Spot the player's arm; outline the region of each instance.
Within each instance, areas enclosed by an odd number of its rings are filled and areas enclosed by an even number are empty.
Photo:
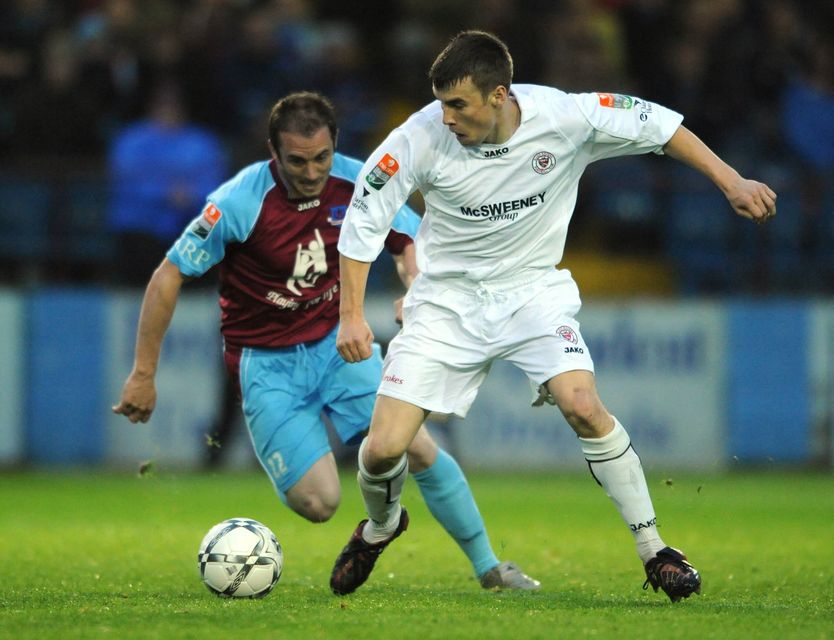
[[[156,392],[154,379],[158,364],[163,339],[172,319],[181,286],[186,280],[174,263],[166,257],[153,274],[145,291],[140,314],[135,347],[134,366],[124,385],[119,403],[111,408],[114,413],[125,415],[132,423],[148,421],[155,407]]]
[[[712,180],[724,194],[734,210],[739,215],[759,223],[763,223],[776,214],[776,193],[765,184],[744,178],[733,168],[716,155],[712,150],[688,129],[681,124],[663,148],[664,153],[688,165],[704,174]]]
[[[340,326],[337,338],[337,349],[346,362],[357,362],[369,358],[372,354],[373,334],[365,319],[364,304],[368,276],[371,264],[379,255],[384,245],[394,255],[403,254],[402,248],[393,248],[391,243],[398,237],[413,237],[419,224],[419,217],[411,211],[416,223],[411,226],[404,217],[409,210],[404,204],[414,189],[416,178],[409,169],[412,140],[415,136],[410,136],[398,129],[391,133],[377,150],[372,153],[357,176],[353,197],[345,215],[339,238],[341,292],[340,297]]]
[[[355,260],[342,254],[340,258],[340,278],[341,282],[340,305],[340,324],[336,343],[337,349],[342,357],[348,362],[357,362],[369,358],[372,353],[373,334],[365,319],[364,308],[364,301],[368,275],[371,263]]]

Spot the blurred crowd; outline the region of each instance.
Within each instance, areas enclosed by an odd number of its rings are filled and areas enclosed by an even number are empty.
[[[162,243],[195,214],[211,180],[221,180],[242,165],[265,157],[266,114],[272,102],[298,88],[322,91],[335,102],[340,120],[339,150],[362,158],[390,129],[432,98],[426,71],[451,34],[468,27],[493,31],[507,42],[515,60],[515,81],[548,84],[569,91],[608,91],[638,95],[683,112],[687,125],[743,172],[769,181],[786,196],[785,224],[739,245],[737,226],[708,222],[727,213],[702,210],[716,205],[702,182],[689,176],[680,177],[654,158],[633,159],[631,166],[604,163],[587,175],[574,222],[577,239],[602,252],[641,253],[674,263],[683,291],[794,291],[797,273],[815,273],[802,286],[816,291],[832,289],[825,242],[834,238],[834,131],[834,3],[824,0],[483,0],[390,0],[384,3],[355,0],[7,0],[0,5],[0,163],[0,217],[28,215],[24,210],[11,211],[3,202],[35,203],[19,193],[19,184],[34,178],[56,189],[53,202],[68,203],[69,180],[106,180],[106,188],[77,196],[82,219],[107,206],[106,229],[130,231],[129,199],[141,195],[143,176],[162,189],[169,212],[148,210],[149,199],[131,205],[148,216],[169,216],[173,222],[156,222]],[[671,218],[681,192],[692,196],[706,222]],[[52,256],[70,253],[61,243],[70,236],[53,219],[48,243]],[[734,252],[742,251],[754,268],[734,270]],[[107,232],[89,220],[81,220],[82,234]],[[119,249],[117,245],[98,253],[105,268]],[[0,228],[0,252],[15,246]],[[781,263],[768,262],[777,249],[788,251]],[[685,249],[704,249],[683,264]],[[152,158],[153,150],[183,156]],[[168,144],[177,130],[186,136]],[[131,153],[144,161],[132,164]]]

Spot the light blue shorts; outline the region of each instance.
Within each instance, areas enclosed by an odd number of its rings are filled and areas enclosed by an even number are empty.
[[[374,343],[372,357],[359,363],[346,363],[336,351],[336,328],[329,335],[317,342],[280,349],[243,348],[240,355],[239,378],[244,416],[257,457],[284,501],[286,492],[300,480],[316,461],[332,450],[323,416],[328,418],[342,442],[349,445],[358,444],[369,426],[382,371],[381,349]]]

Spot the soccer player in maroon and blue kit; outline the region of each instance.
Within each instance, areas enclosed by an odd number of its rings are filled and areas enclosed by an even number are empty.
[[[359,443],[369,426],[382,371],[380,348],[374,344],[375,356],[358,364],[347,364],[334,347],[339,321],[339,260],[337,248],[340,226],[363,163],[335,152],[337,132],[333,107],[323,96],[307,92],[288,95],[273,107],[269,120],[270,159],[248,166],[209,195],[202,213],[189,225],[151,277],[142,303],[133,367],[114,412],[125,415],[132,423],[149,421],[157,398],[154,379],[164,335],[169,325],[182,284],[219,265],[221,322],[226,368],[239,387],[245,419],[259,460],[285,505],[312,523],[328,521],[341,501],[339,477],[322,415],[327,416],[343,443]],[[455,460],[437,445],[423,426],[408,450],[410,468],[430,511],[462,548],[484,588],[536,589],[540,584],[524,574],[513,562],[499,562],[491,547],[484,525],[465,477]],[[412,210],[403,206],[385,243],[406,287],[417,273],[412,241],[421,220]]]

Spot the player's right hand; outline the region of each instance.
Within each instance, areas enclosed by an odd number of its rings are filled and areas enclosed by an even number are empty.
[[[776,214],[776,205],[777,195],[770,187],[763,183],[739,177],[737,181],[731,185],[725,195],[736,213],[759,224],[766,222]]]
[[[340,324],[336,342],[336,346],[339,353],[346,362],[353,363],[368,359],[372,354],[373,333],[364,319],[348,320],[343,319]]]
[[[156,392],[153,377],[132,372],[125,382],[119,403],[111,408],[114,413],[123,415],[129,419],[131,423],[148,422],[155,407],[156,399]]]

